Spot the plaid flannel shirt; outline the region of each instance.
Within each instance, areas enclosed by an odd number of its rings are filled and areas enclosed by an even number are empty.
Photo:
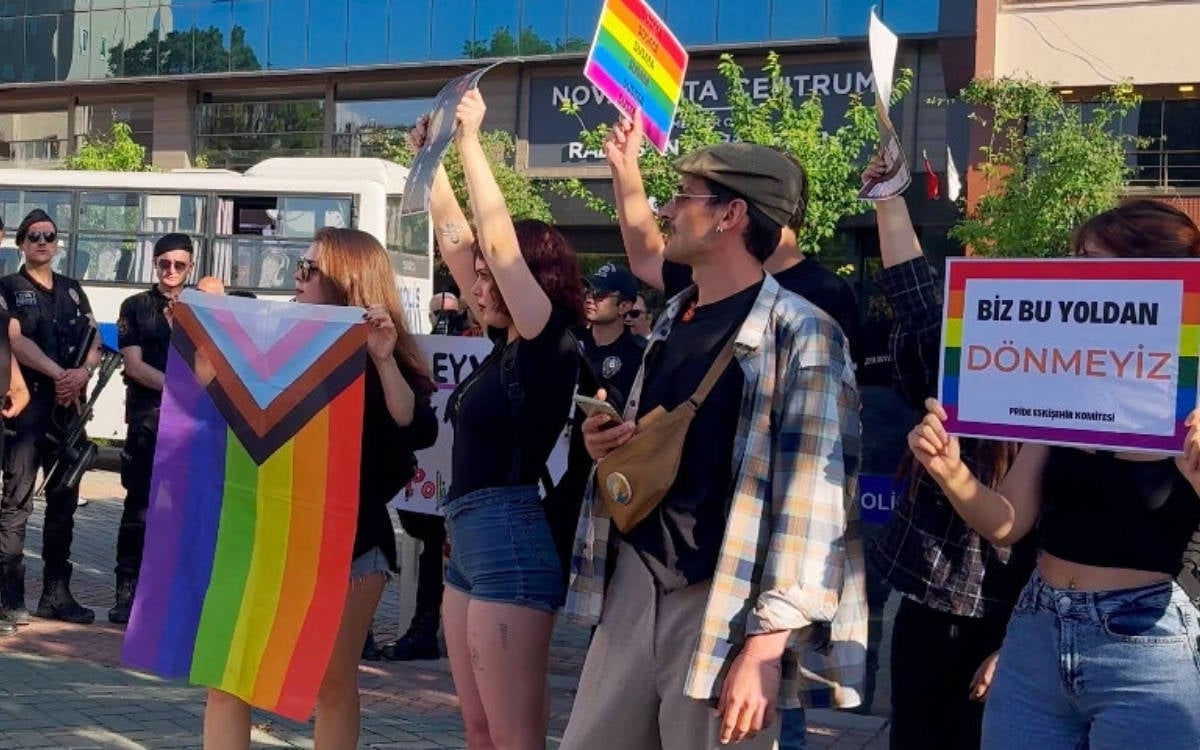
[[[868,612],[865,591],[865,571],[857,501],[857,480],[861,448],[859,400],[844,335],[833,321],[801,297],[785,291],[768,274],[751,311],[736,334],[734,355],[745,376],[733,457],[735,484],[726,530],[703,619],[699,640],[685,684],[685,695],[706,701],[719,697],[723,676],[748,636],[785,630],[793,631],[784,659],[780,706],[858,706],[865,669]],[[591,487],[585,497],[577,532],[566,611],[573,620],[587,624],[599,623],[605,593],[607,564],[616,537],[599,495]],[[697,294],[694,286],[674,297],[654,328],[647,351],[666,339],[684,304]],[[638,373],[625,416],[635,415],[644,372]]]
[[[935,610],[965,617],[1008,617],[1020,591],[1036,564],[1036,542],[1033,533],[1012,547],[995,547],[970,528],[960,517],[936,483],[922,470],[898,503],[883,533],[876,537],[869,550],[870,564],[895,590]],[[915,413],[924,414],[924,399],[938,394],[943,308],[942,286],[924,256],[884,269],[876,279],[894,309],[895,323],[890,339],[896,387]],[[976,441],[963,440],[964,461],[982,482],[991,483],[994,468],[977,463],[971,455]]]

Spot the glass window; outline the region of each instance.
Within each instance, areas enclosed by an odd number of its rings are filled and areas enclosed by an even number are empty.
[[[89,76],[93,77],[118,76],[153,76],[159,74],[164,50],[169,48],[162,43],[160,8],[132,8],[124,13],[125,24],[124,43],[119,50],[109,50],[107,64],[93,63]],[[185,69],[190,69],[192,54],[192,42],[189,34],[186,41]]]
[[[289,238],[301,238],[310,240],[321,227],[351,228],[353,224],[352,209],[352,200],[347,198],[283,196],[278,200],[278,210],[275,219],[275,236]]]
[[[567,34],[569,42],[582,41],[584,51],[591,44],[602,9],[604,0],[567,0]]]
[[[499,57],[508,57],[518,54],[547,54],[553,51],[553,43],[531,38],[523,40],[529,45],[529,51],[519,50],[520,37],[518,4],[516,0],[486,0],[479,3],[476,10],[474,39],[466,56],[476,58]]]
[[[718,41],[722,43],[763,41],[769,38],[770,0],[720,0],[717,25]]]
[[[297,196],[229,195],[220,197],[217,212],[217,239],[213,244],[213,273],[232,286],[261,289],[290,289],[297,260],[307,251],[316,230],[324,226],[353,227],[353,202],[349,197],[331,196]]]
[[[89,104],[78,104],[75,109],[75,129],[77,146],[81,144],[90,136],[107,134],[115,122],[122,122],[130,126],[134,141],[151,151],[153,147],[153,131],[154,105],[150,100],[140,102]]]
[[[58,79],[58,59],[56,42],[60,18],[56,15],[44,15],[42,16],[30,16],[25,19],[25,65],[22,80],[28,82],[54,81]]]
[[[311,241],[293,241],[246,237],[215,240],[212,245],[213,273],[229,287],[268,290],[282,290],[294,288],[295,281],[293,275],[299,258],[303,256],[311,245]]]
[[[388,59],[388,8],[386,3],[375,0],[349,0],[349,28],[353,30],[347,41],[347,65],[368,65],[385,63]]]
[[[11,17],[21,15],[24,11],[24,0],[0,0],[0,17]]]
[[[702,44],[711,44],[717,42],[717,10],[718,0],[674,0],[668,7],[665,20],[668,25],[685,45]]]
[[[240,0],[232,5],[232,24],[230,34],[230,68],[234,71],[254,71],[263,69],[267,65],[268,55],[268,14],[269,8],[267,0]]]
[[[305,47],[305,14],[297,12],[296,0],[270,0],[269,24],[268,67],[273,70],[302,68],[305,63],[306,52]]]
[[[23,190],[0,190],[0,214],[4,219],[10,237],[14,234],[17,226],[29,212],[35,209],[42,209],[49,213],[61,231],[69,231],[71,224],[71,194],[66,192],[29,191]]]
[[[231,22],[230,3],[217,3],[195,6],[192,10],[193,46],[193,72],[198,73],[228,72],[230,68],[229,49]],[[185,9],[177,9],[176,13],[182,15]]]
[[[114,9],[118,9],[123,8],[125,4],[125,0],[91,0],[91,6],[93,10]]]
[[[236,169],[246,168],[269,156],[311,156],[321,154],[324,146],[324,102],[320,100],[266,102],[231,102],[203,104],[197,107],[197,153],[207,157],[212,167]]]
[[[475,4],[473,0],[435,0],[433,4],[431,52],[434,59],[443,60],[465,57],[472,49],[471,42],[474,38],[474,9]]]
[[[421,61],[430,59],[431,4],[434,0],[392,0],[389,24],[388,61],[397,62]]]
[[[75,277],[90,281],[133,283],[148,283],[154,279],[152,260],[153,245],[159,237],[169,232],[182,232],[192,235],[202,234],[204,229],[204,208],[206,199],[202,196],[173,194],[151,195],[135,192],[108,192],[86,191],[80,193],[79,230],[73,267]],[[198,252],[202,243],[193,235]]]
[[[939,25],[939,4],[925,0],[884,0],[882,7],[883,20],[894,31],[899,34],[910,33],[930,33],[938,31]]]
[[[80,196],[79,231],[89,230],[122,233],[136,232],[141,224],[141,203],[138,193],[128,192],[82,192]]]
[[[530,48],[537,46],[539,42],[552,46],[555,51],[566,51],[570,50],[566,32],[566,20],[562,0],[523,0],[521,4],[521,15],[520,24],[522,43],[528,38]],[[522,54],[532,54],[527,53],[522,50]]]
[[[87,41],[88,75],[92,79],[124,76],[126,67],[131,71],[129,75],[157,75],[157,58],[152,45],[126,46],[126,22],[124,11],[97,11],[77,17],[91,22]]]
[[[383,146],[400,138],[399,132],[412,126],[418,118],[432,109],[434,99],[430,98],[350,101],[338,102],[336,106],[336,131],[334,139],[334,154],[340,156],[367,157],[385,156]]]
[[[0,57],[0,83],[8,83],[20,81],[24,71],[24,20],[20,18],[0,18],[0,48],[5,52]]]
[[[17,167],[54,167],[65,156],[68,130],[68,117],[66,111],[38,112],[0,114],[0,163]]]
[[[773,2],[770,33],[771,40],[811,39],[825,37],[826,0],[791,0],[787,2]]]
[[[875,4],[875,0],[836,0],[827,3],[827,31],[830,36],[841,37],[865,37],[867,33],[870,9]]]
[[[425,212],[404,215],[401,210],[402,196],[391,196],[387,199],[386,214],[387,225],[386,230],[387,249],[391,252],[426,257],[429,251],[431,235],[431,228],[429,220],[429,213]]]
[[[307,66],[311,68],[345,66],[347,58],[347,0],[309,0],[307,27],[308,41]]]

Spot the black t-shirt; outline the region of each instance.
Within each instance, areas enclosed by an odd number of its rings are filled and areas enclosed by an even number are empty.
[[[856,343],[859,330],[859,319],[858,304],[853,290],[848,283],[814,259],[809,258],[773,276],[781,287],[803,297],[835,320],[842,328],[850,344],[852,351],[857,349]],[[664,289],[668,300],[692,284],[691,267],[665,260],[663,266]]]
[[[414,452],[434,445],[438,432],[438,421],[430,400],[435,386],[426,378],[400,370],[416,396],[413,418],[408,426],[398,426],[388,409],[380,378],[373,361],[369,361],[365,372],[364,411],[360,465],[360,498],[353,556],[357,557],[378,546],[392,567],[396,568],[396,551],[393,526],[386,506],[413,477],[417,465]]]
[[[686,435],[676,479],[658,507],[623,538],[638,550],[660,588],[666,593],[713,577],[725,530],[733,479],[733,448],[739,420],[744,376],[736,360],[731,362],[694,418]],[[724,300],[696,307],[692,319],[677,321],[668,338],[648,354],[646,379],[639,404],[639,418],[660,405],[669,411],[692,396],[730,336],[734,336],[753,306],[761,288],[761,282]]]
[[[0,403],[3,401],[11,385],[11,343],[9,337],[9,323],[12,316],[5,310],[0,310]],[[0,417],[0,425],[3,421],[3,417]]]
[[[645,352],[646,340],[625,329],[617,340],[610,344],[603,346],[597,345],[590,329],[582,329],[577,335],[584,354],[600,386],[606,390],[608,400],[620,413],[623,409]]]
[[[571,315],[555,309],[541,334],[532,339],[506,343],[502,341],[468,378],[458,385],[450,400],[450,415],[455,431],[452,453],[452,481],[449,497],[453,499],[481,489],[538,483],[554,445],[566,426],[580,366],[578,347],[569,329]],[[502,385],[501,368],[504,350],[517,346],[515,362],[517,378],[524,395],[515,421],[510,400]],[[518,447],[520,451],[520,466],[514,483],[512,473]]]
[[[87,330],[92,324],[90,318],[92,311],[88,298],[76,280],[54,273],[51,288],[46,288],[32,278],[23,266],[18,273],[0,278],[0,294],[6,308],[19,323],[22,335],[37,345],[43,353],[61,367],[70,367],[77,356]],[[22,366],[22,373],[33,396],[53,397],[53,382],[49,377],[31,368]]]
[[[171,333],[171,328],[165,313],[170,300],[155,286],[150,289],[127,298],[121,304],[117,323],[118,335],[118,348],[137,346],[141,349],[142,361],[148,366],[165,373]],[[161,402],[161,391],[150,388],[132,379],[127,374],[123,377],[127,387],[126,402],[126,421],[131,423],[159,406]]]

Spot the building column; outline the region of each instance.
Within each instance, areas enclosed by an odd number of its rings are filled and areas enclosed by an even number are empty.
[[[156,87],[154,96],[153,139],[152,164],[164,170],[191,167],[195,144],[195,110],[187,83],[173,83]]]

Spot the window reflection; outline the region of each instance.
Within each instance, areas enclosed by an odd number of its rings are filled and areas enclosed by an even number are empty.
[[[433,4],[432,27],[432,54],[437,59],[453,59],[465,56],[472,50],[471,41],[475,38],[473,25],[475,5],[474,0],[438,0]]]
[[[570,46],[566,30],[566,18],[561,0],[522,0],[520,26],[523,35],[527,34],[533,39],[541,40],[554,46],[556,50],[564,50]],[[533,54],[522,49],[522,54]]]
[[[827,26],[829,35],[837,37],[864,37],[867,33],[870,10],[877,0],[839,0],[835,2],[829,2],[827,6]]]
[[[431,59],[430,49],[432,20],[432,8],[428,0],[391,0],[388,51],[388,60],[394,62],[410,62]]]
[[[464,56],[475,58],[508,57],[520,54],[546,54],[533,48],[537,46],[531,35],[522,35],[518,26],[518,0],[487,0],[479,3],[476,12],[474,37],[468,49],[464,51]],[[531,48],[529,52],[520,51],[520,42]],[[551,45],[548,51],[554,51]]]
[[[349,0],[349,27],[352,31],[347,38],[347,64],[352,65],[367,65],[385,63],[388,58],[388,3],[375,0]]]
[[[395,146],[401,141],[404,131],[413,125],[418,118],[431,110],[434,100],[430,98],[348,101],[338,102],[336,106],[336,132],[334,140],[334,151],[336,156],[372,157],[389,155],[389,146]]]
[[[235,71],[251,71],[260,70],[266,66],[268,58],[268,20],[269,6],[267,0],[238,0],[232,7],[232,24],[230,34],[230,70]]]
[[[298,100],[294,101],[207,103],[197,107],[197,153],[207,158],[211,167],[244,169],[270,156],[315,156],[321,153],[324,142],[324,102],[320,100]]]
[[[770,33],[772,39],[784,40],[820,38],[825,35],[826,0],[791,0],[787,2],[772,2]]]
[[[720,0],[717,24],[718,41],[722,43],[760,41],[768,38],[770,13],[769,0]]]
[[[326,67],[345,66],[347,58],[347,0],[308,0],[308,9],[307,28],[308,40],[307,67]],[[387,3],[377,3],[383,7]]]
[[[17,18],[0,18],[0,48],[5,52],[0,57],[0,83],[9,83],[19,81],[24,71],[24,26],[23,19]]]
[[[58,33],[59,19],[57,15],[28,16],[25,21],[25,63],[22,80],[28,82],[41,82],[58,80],[56,37]],[[68,33],[65,42],[68,46],[74,34]],[[73,21],[73,14],[64,14],[69,18]]]
[[[226,72],[230,70],[229,49],[231,20],[230,3],[213,3],[177,10],[176,20],[178,26],[183,27],[182,20],[185,12],[190,17],[192,32],[192,71],[196,73]]]
[[[305,10],[303,4],[290,0],[270,0],[268,54],[268,68],[275,70],[300,68],[305,66]]]
[[[717,38],[716,17],[718,0],[690,0],[684,3],[677,0],[670,5],[664,19],[668,25],[685,45],[694,44],[713,44]]]

